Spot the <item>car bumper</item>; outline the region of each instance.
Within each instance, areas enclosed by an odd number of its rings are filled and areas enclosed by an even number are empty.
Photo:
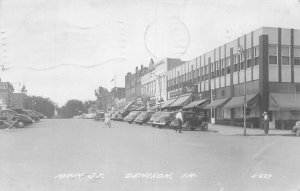
[[[152,124],[154,125],[165,126],[167,124],[164,122],[153,122]]]

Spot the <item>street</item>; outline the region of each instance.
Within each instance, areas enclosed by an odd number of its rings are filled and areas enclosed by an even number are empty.
[[[184,131],[181,135],[170,129],[160,129],[149,126],[112,121],[112,128],[103,128],[104,123],[86,119],[48,119],[21,129],[15,129],[11,131],[0,130],[0,190],[7,191],[13,190],[17,191],[36,190],[70,190],[74,191],[91,190],[136,190],[140,191],[153,190],[171,191],[180,190],[214,190],[218,191],[264,190],[300,190],[300,165],[298,165],[300,157],[299,138],[292,136],[230,136],[222,135],[216,132]]]

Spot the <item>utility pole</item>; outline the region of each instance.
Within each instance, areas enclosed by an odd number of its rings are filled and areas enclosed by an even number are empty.
[[[244,131],[243,135],[246,136],[246,110],[247,106],[246,95],[246,70],[247,66],[246,63],[247,65],[246,61],[247,61],[246,57],[246,53],[242,46],[240,45],[238,45],[238,53],[239,51],[241,58],[240,57],[240,61],[242,57],[244,54],[244,108],[243,106],[244,116],[243,114],[244,121],[243,125],[244,127]]]

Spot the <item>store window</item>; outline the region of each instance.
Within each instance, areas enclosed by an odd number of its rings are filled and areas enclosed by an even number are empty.
[[[283,65],[289,65],[289,57],[285,56],[282,56],[282,62],[281,60],[282,64]]]
[[[269,56],[269,64],[275,64],[276,66],[277,62],[277,56]]]
[[[294,57],[294,65],[300,65],[300,57]]]

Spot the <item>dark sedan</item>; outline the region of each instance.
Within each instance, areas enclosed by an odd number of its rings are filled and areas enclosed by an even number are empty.
[[[1,110],[0,112],[1,120],[4,120],[9,122],[13,122],[14,126],[17,127],[21,128],[25,126],[25,125],[32,124],[33,122],[33,120],[27,115],[20,114],[13,110],[5,109],[7,110]]]
[[[129,113],[124,119],[124,121],[127,121],[128,123],[132,123],[137,116],[142,112],[140,111],[133,111]]]
[[[144,111],[142,112],[141,112],[139,116],[133,121],[136,123],[142,125],[142,124],[148,122],[146,121],[150,121],[149,120],[154,113],[153,111]]]
[[[175,118],[176,113],[174,112],[162,112],[155,120],[152,124],[152,126],[158,126],[160,128],[169,126],[170,124]]]

